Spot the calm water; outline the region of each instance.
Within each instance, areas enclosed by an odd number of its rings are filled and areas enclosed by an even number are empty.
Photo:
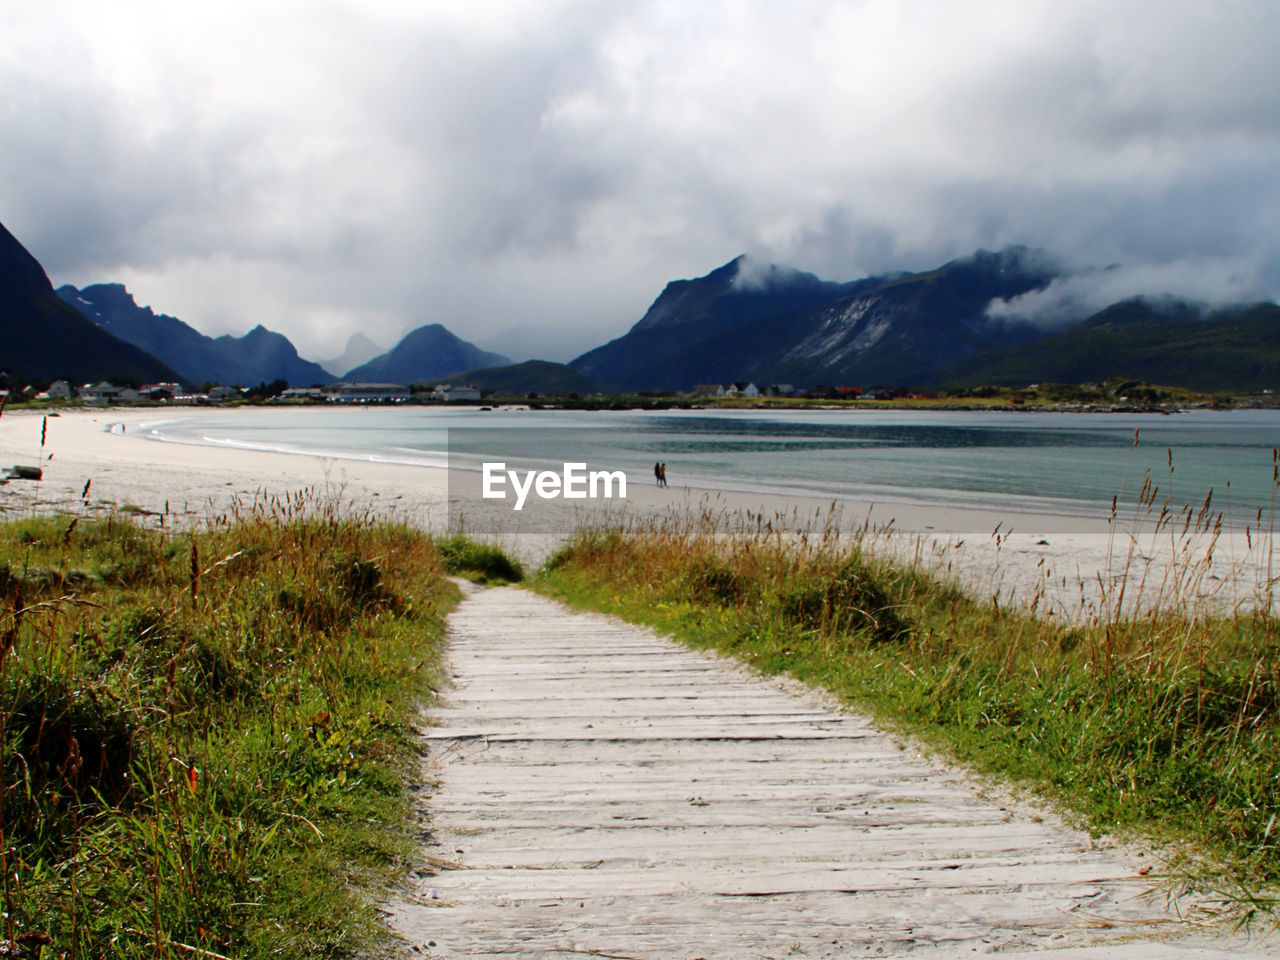
[[[558,465],[565,461],[586,461],[592,468],[625,469],[631,482],[651,482],[654,461],[666,461],[670,483],[713,489],[761,490],[887,501],[989,506],[1077,514],[1106,514],[1116,493],[1124,503],[1134,500],[1147,472],[1176,505],[1201,501],[1212,488],[1215,506],[1240,522],[1272,502],[1272,451],[1280,442],[1280,411],[1193,412],[1168,416],[1148,415],[878,411],[740,411],[592,412],[410,408],[311,408],[159,421],[147,425],[154,439],[333,457],[473,468],[483,460],[504,460],[511,466]]]

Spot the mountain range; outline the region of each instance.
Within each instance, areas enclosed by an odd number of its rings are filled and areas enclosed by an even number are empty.
[[[697,384],[749,380],[766,383],[926,387],[1098,382],[1121,377],[1205,391],[1256,391],[1280,388],[1280,305],[1263,303],[1211,307],[1158,294],[1119,301],[1084,319],[1054,318],[1056,323],[1018,321],[992,316],[991,308],[1070,276],[1041,251],[1015,246],[994,252],[980,251],[929,271],[870,277],[846,283],[823,282],[811,274],[758,265],[741,256],[701,278],[671,282],[628,333],[571,361],[570,366],[607,390],[686,390]]]
[[[437,322],[419,327],[409,333],[392,349],[347,372],[343,379],[355,381],[395,382],[408,384],[442,378],[465,370],[503,366],[511,363],[507,357],[481,349],[455,335]]]
[[[251,385],[280,379],[297,386],[331,383],[336,379],[409,383],[464,380],[510,392],[677,391],[705,383],[751,380],[760,383],[943,386],[1012,385],[1049,381],[1077,383],[1123,377],[1208,391],[1280,388],[1280,306],[1270,303],[1212,307],[1158,295],[1121,301],[1077,322],[1032,323],[995,315],[991,307],[1046,288],[1066,276],[1044,253],[1020,247],[978,252],[927,271],[887,274],[841,283],[739,256],[702,277],[671,281],[627,334],[578,356],[567,365],[539,361],[514,365],[503,355],[478,348],[436,322],[417,327],[385,353],[360,333],[351,338],[342,356],[322,365],[301,358],[288,339],[259,325],[240,337],[207,337],[179,319],[140,306],[120,283],[53,289],[43,268],[11,233],[0,224],[0,371],[19,379],[154,381]]]
[[[288,338],[259,324],[242,336],[209,337],[177,318],[140,305],[121,283],[99,283],[80,288],[66,284],[55,291],[42,266],[7,229],[0,225],[0,372],[18,380],[51,380],[64,377],[78,383],[105,378],[120,383],[179,382],[193,388],[206,384],[250,385],[281,380],[295,386],[327,385],[339,378],[321,365],[302,358]],[[482,350],[435,323],[412,330],[391,350],[384,352],[360,333],[352,337],[337,365],[352,361],[343,379],[373,379],[409,382],[441,378],[468,369],[509,364],[507,357]]]
[[[66,378],[78,383],[106,378],[120,382],[171,381],[181,379],[175,371],[140,348],[120,340],[95,325],[82,314],[59,298],[43,268],[8,230],[0,224],[0,370],[17,380]]]
[[[698,383],[752,380],[758,382],[916,384],[929,381],[960,358],[1033,339],[1040,334],[1035,327],[990,319],[986,311],[993,299],[1009,299],[1047,286],[1057,276],[1043,256],[1018,246],[997,252],[982,251],[926,272],[871,277],[847,283],[827,283],[810,274],[770,267],[760,270],[741,256],[701,278],[671,282],[643,316],[625,335],[572,360],[569,365],[608,390],[687,389]]]
[[[296,386],[326,385],[336,378],[317,364],[300,358],[292,343],[284,336],[258,325],[241,337],[226,335],[214,338],[202,334],[176,317],[156,313],[149,307],[140,307],[122,284],[102,283],[79,289],[70,285],[59,287],[56,292],[61,299],[77,309],[103,330],[146,351],[180,373],[183,380],[193,386],[205,384],[235,384],[250,386],[279,379]]]
[[[282,380],[294,386],[326,385],[342,380],[410,383],[442,378],[460,371],[509,364],[507,357],[483,350],[459,338],[437,323],[425,325],[410,331],[394,348],[384,352],[360,333],[350,338],[343,356],[327,362],[330,368],[301,358],[287,337],[258,325],[241,337],[207,337],[177,318],[140,306],[121,284],[105,283],[78,289],[67,284],[57,290],[58,297],[81,312],[103,330],[150,353],[180,373],[187,384],[230,384],[249,385]]]
[[[319,361],[319,365],[334,376],[342,376],[345,372],[361,365],[386,352],[386,348],[378,345],[361,332],[356,332],[349,337],[342,354],[331,359]]]

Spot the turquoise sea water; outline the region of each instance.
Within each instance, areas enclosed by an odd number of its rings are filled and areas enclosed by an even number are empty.
[[[721,490],[753,490],[887,501],[983,506],[1084,515],[1106,515],[1116,494],[1123,503],[1133,503],[1147,473],[1174,505],[1202,502],[1211,489],[1215,507],[1237,523],[1252,520],[1258,508],[1269,510],[1273,493],[1273,451],[1280,442],[1280,411],[1189,412],[1166,416],[1154,415],[848,410],[774,410],[617,412],[444,409],[416,407],[302,408],[184,418],[180,415],[146,424],[152,439],[332,457],[475,469],[485,460],[503,460],[510,466],[557,466],[566,461],[585,461],[592,469],[626,469],[630,483],[652,483],[654,461],[666,461],[671,485]]]

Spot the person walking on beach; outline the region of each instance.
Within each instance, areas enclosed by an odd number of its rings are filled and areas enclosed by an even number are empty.
[[[665,462],[658,464],[657,473],[659,485],[664,488],[667,487],[666,468]]]
[[[661,487],[663,484],[663,477],[662,464],[658,462],[655,462],[654,469],[655,481],[657,486]]]

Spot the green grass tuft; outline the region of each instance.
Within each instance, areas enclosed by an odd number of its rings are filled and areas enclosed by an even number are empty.
[[[461,534],[457,534],[437,541],[436,546],[448,572],[480,584],[496,585],[520,582],[524,579],[524,571],[518,562],[510,558],[500,548],[473,540]]]

